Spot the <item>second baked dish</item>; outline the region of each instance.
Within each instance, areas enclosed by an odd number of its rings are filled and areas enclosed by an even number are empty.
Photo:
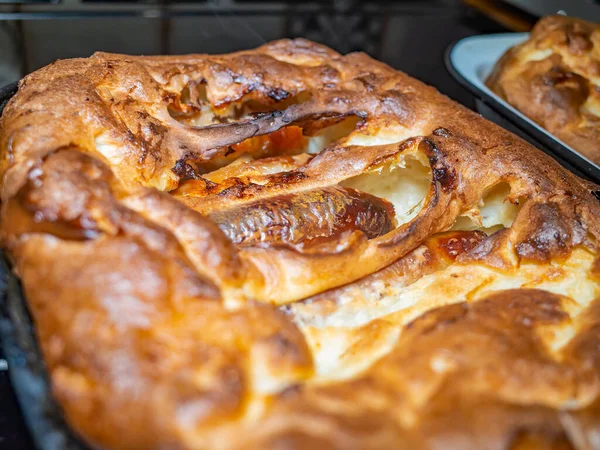
[[[559,139],[596,163],[600,165],[600,27],[589,22],[564,16],[550,16],[539,21],[527,41],[510,49],[497,63],[487,81],[488,87],[527,116],[545,128]]]

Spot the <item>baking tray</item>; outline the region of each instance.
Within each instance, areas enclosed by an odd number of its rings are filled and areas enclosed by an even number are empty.
[[[499,34],[473,36],[462,39],[449,46],[445,54],[445,64],[451,75],[464,87],[474,95],[476,108],[485,117],[514,133],[555,158],[564,166],[578,175],[600,184],[600,167],[596,164],[557,138],[509,104],[493,92],[485,85],[485,81],[497,61],[509,48],[524,41],[529,37],[529,33],[505,33]]]
[[[13,273],[6,255],[2,252],[0,256],[0,341],[8,366],[8,374],[34,445],[40,450],[90,450],[70,430],[65,421],[60,408],[51,395],[49,382],[45,365],[37,344],[34,329],[18,279]],[[17,82],[0,89],[0,115],[8,100],[17,92]]]

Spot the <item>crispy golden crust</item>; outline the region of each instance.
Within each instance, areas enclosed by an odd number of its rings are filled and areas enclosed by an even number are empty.
[[[600,163],[600,26],[583,20],[562,16],[551,16],[542,19],[536,25],[527,41],[509,50],[498,62],[486,83],[496,93],[564,142],[596,163]]]
[[[26,77],[0,119],[2,241],[24,286],[55,395],[73,429],[93,445],[113,449],[148,448],[281,448],[542,449],[594,448],[600,406],[600,260],[596,255],[600,230],[600,204],[592,192],[599,187],[581,180],[533,147],[413,79],[361,54],[342,55],[305,40],[284,40],[250,51],[218,56],[133,57],[100,53],[86,59],[59,61]]]

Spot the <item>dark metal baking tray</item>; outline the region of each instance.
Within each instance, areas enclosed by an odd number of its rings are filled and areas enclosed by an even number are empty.
[[[0,342],[7,360],[9,377],[34,444],[39,450],[88,450],[89,448],[78,439],[67,426],[60,408],[51,395],[48,377],[44,362],[38,347],[34,329],[18,279],[13,273],[6,255],[2,252],[0,256]],[[17,82],[0,89],[0,115],[8,100],[17,92]]]
[[[499,34],[468,37],[455,42],[448,47],[445,54],[445,65],[452,76],[464,87],[474,95],[477,110],[485,117],[526,140],[536,147],[553,157],[564,166],[581,177],[600,183],[600,167],[596,164],[567,145],[510,105],[485,86],[485,79],[500,56],[509,48],[527,39],[529,33],[506,33]]]

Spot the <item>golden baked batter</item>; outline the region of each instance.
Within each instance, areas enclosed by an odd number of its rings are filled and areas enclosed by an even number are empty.
[[[538,150],[416,80],[360,53],[342,56],[325,47],[303,40],[282,40],[252,50],[225,55],[138,57],[100,53],[89,58],[59,61],[26,77],[0,119],[1,189],[1,237],[23,285],[56,397],[73,429],[94,447],[109,449],[491,449],[591,449],[599,446],[600,408],[600,258],[600,203],[592,193],[599,187],[578,178]]]

